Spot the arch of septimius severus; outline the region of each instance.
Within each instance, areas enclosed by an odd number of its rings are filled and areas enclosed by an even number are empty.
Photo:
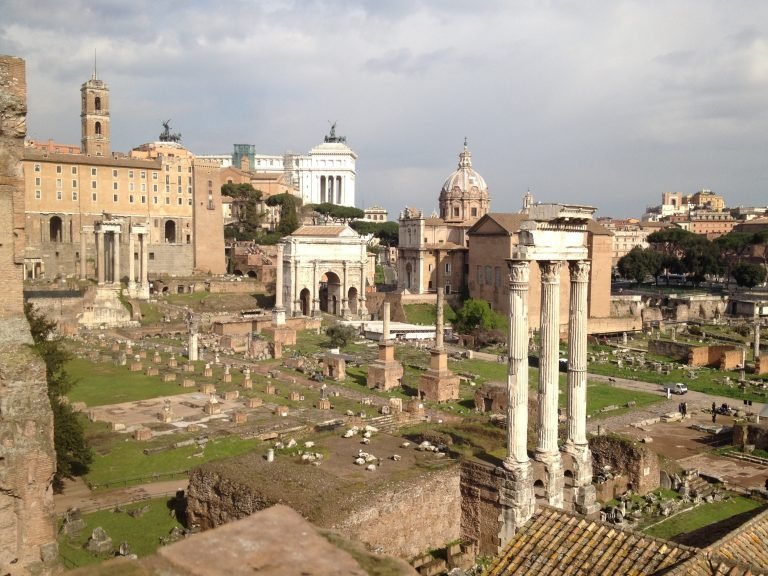
[[[587,224],[596,209],[590,207],[554,204],[536,204],[528,209],[528,220],[521,225],[519,241],[508,260],[510,289],[507,430],[507,453],[503,465],[507,472],[501,493],[504,527],[507,539],[533,515],[537,496],[550,505],[562,508],[566,498],[576,511],[586,514],[594,513],[598,508],[592,483],[592,460],[586,437],[587,337],[587,300],[590,264],[587,258],[586,234]],[[528,353],[529,345],[528,296],[530,265],[535,261],[541,271],[540,353],[537,407],[538,415],[536,443],[532,461],[528,453]],[[559,343],[559,293],[560,269],[567,265],[570,273],[570,294],[568,332],[567,417],[566,440],[561,450],[558,445]]]

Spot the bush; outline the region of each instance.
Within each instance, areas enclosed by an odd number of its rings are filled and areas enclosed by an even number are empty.
[[[326,330],[326,334],[329,338],[330,347],[337,347],[341,348],[346,347],[349,343],[356,335],[355,327],[336,324],[331,326]]]

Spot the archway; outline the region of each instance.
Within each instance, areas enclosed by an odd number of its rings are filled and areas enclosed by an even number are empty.
[[[328,272],[324,273],[321,279],[319,288],[320,310],[329,314],[338,315],[340,311],[339,306],[341,295],[341,282],[339,276],[333,272]]]
[[[247,274],[249,278],[257,279],[257,275],[256,271],[252,270],[249,270]]]
[[[168,243],[176,243],[176,223],[172,220],[168,220],[165,224],[164,234],[165,242]]]
[[[358,293],[357,288],[351,287],[348,291],[347,297],[348,301],[348,307],[352,315],[358,315]]]
[[[234,273],[235,276],[243,276],[243,272],[241,270],[237,269],[235,269],[233,273]]]
[[[310,316],[310,304],[311,296],[310,291],[306,288],[301,290],[299,297],[301,310],[302,315],[306,316]]]
[[[411,263],[410,262],[406,264],[406,288],[410,290],[412,287],[412,276],[413,268]]]
[[[546,502],[546,489],[543,480],[536,480],[533,486],[534,490],[534,494],[536,501]]]
[[[49,222],[49,237],[51,242],[63,242],[63,223],[61,218],[57,216],[52,216]]]

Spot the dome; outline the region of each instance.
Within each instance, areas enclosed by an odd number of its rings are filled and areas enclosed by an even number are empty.
[[[489,195],[487,186],[483,177],[472,168],[471,156],[465,138],[463,151],[459,154],[459,162],[457,170],[450,174],[444,183],[439,197],[440,217],[449,223],[471,224],[489,211]]]
[[[464,148],[459,157],[459,162],[457,170],[450,174],[443,184],[441,192],[441,196],[449,196],[460,197],[464,195],[473,193],[478,194],[487,193],[487,186],[485,180],[477,171],[472,168],[471,157],[471,153],[468,149],[466,140],[465,138]]]

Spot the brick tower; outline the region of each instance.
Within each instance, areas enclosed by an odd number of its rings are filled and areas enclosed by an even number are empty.
[[[82,135],[81,142],[82,154],[107,157],[111,155],[109,103],[109,89],[105,82],[97,78],[95,67],[92,77],[81,86],[81,131]]]

